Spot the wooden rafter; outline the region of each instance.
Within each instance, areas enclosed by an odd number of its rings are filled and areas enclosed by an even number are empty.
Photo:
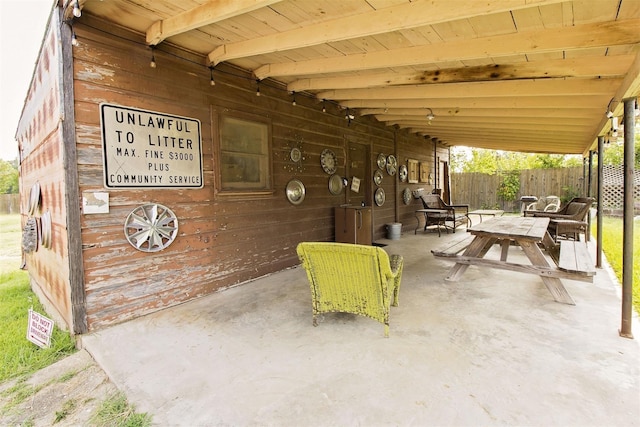
[[[621,79],[553,79],[531,80],[515,80],[496,82],[455,83],[436,85],[413,85],[367,89],[350,89],[326,91],[317,94],[318,99],[334,99],[338,100],[353,99],[380,99],[449,98],[493,97],[500,96],[528,96],[533,97],[550,95],[555,96],[562,95],[573,96],[577,94],[583,95],[605,95],[609,93],[620,85]]]
[[[350,98],[341,101],[341,106],[355,109],[372,108],[390,109],[395,108],[442,108],[449,109],[480,108],[484,109],[497,108],[519,109],[524,108],[547,109],[555,108],[564,109],[574,109],[590,105],[606,105],[610,98],[608,94],[601,95],[580,95],[569,97],[563,95],[540,97],[496,96],[477,98],[459,98],[455,99],[443,98],[424,98],[390,99],[385,98],[373,99]]]
[[[388,7],[355,16],[349,16],[296,29],[239,42],[220,46],[208,55],[209,60],[213,65],[232,59],[306,47],[326,43],[370,36],[387,32],[430,25],[458,19],[464,19],[479,15],[486,15],[532,7],[532,5],[540,6],[558,3],[564,0],[537,0],[533,2],[524,0],[494,0],[490,2],[470,2],[461,9],[457,8],[446,2],[434,2],[420,0],[396,6]]]
[[[595,114],[601,113],[601,109],[597,108],[524,108],[517,109],[509,108],[469,108],[451,107],[449,108],[432,109],[433,113],[438,117],[483,117],[487,118],[504,117],[528,117],[532,116],[545,117],[551,117],[567,119],[589,116]],[[394,115],[398,116],[402,116],[408,119],[415,117],[425,117],[426,112],[425,108],[392,108],[387,110],[380,108],[374,108],[372,109],[363,109],[359,110],[359,115],[374,115],[379,120],[384,121],[385,117]]]
[[[635,44],[640,42],[640,18],[622,21],[591,23],[577,26],[538,30],[473,39],[465,39],[422,46],[380,51],[362,54],[294,62],[265,64],[253,71],[257,78],[309,75],[324,73],[341,73],[404,66],[414,66],[422,64],[434,64],[452,61],[474,60],[480,58],[497,58],[505,56],[550,52],[560,50],[567,50]]]
[[[498,64],[471,67],[400,73],[390,71],[346,77],[332,77],[303,79],[292,82],[286,87],[290,91],[301,91],[333,89],[360,88],[414,84],[433,84],[459,82],[488,81],[569,77],[604,77],[621,76],[625,74],[633,60],[635,55],[622,55],[618,56],[604,56],[596,61],[591,57],[529,62]]]
[[[227,19],[279,2],[280,0],[221,0],[217,1],[211,1],[179,14],[153,23],[146,32],[146,42],[150,45],[155,45],[172,36]]]

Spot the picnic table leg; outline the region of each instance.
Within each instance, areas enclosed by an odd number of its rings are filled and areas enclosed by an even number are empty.
[[[508,252],[511,242],[509,239],[505,239],[501,241],[501,256],[500,260],[506,263],[507,259]]]
[[[421,226],[420,217],[422,214],[422,212],[415,212],[415,216],[417,220],[417,225],[415,230],[414,231],[414,235],[417,234],[417,231],[420,227]],[[426,222],[426,219],[425,220]]]
[[[554,277],[540,276],[548,290],[552,295],[555,301],[571,305],[575,305],[574,301],[564,286],[559,278]],[[518,242],[524,252],[533,265],[538,266],[550,267],[549,263],[536,243],[526,240],[519,240]]]
[[[473,257],[482,258],[492,244],[496,240],[489,237],[481,236],[476,236],[462,255],[466,257]],[[449,271],[445,279],[447,281],[457,281],[464,272],[465,272],[469,265],[467,264],[456,263]]]

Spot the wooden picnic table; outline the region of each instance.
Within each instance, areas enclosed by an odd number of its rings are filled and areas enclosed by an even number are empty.
[[[470,221],[470,225],[472,225],[470,217],[470,215],[478,215],[481,223],[483,222],[483,215],[486,216],[491,216],[495,218],[497,216],[501,216],[504,214],[504,210],[490,209],[479,209],[469,212],[468,214]]]
[[[592,282],[596,270],[571,268],[560,268],[556,265],[550,264],[541,249],[541,245],[550,251],[555,250],[557,246],[547,231],[550,218],[524,217],[495,217],[468,228],[469,235],[465,238],[455,240],[450,242],[442,248],[432,250],[434,256],[456,262],[450,270],[444,280],[457,281],[470,265],[480,266],[533,274],[540,276],[545,285],[552,295],[555,301],[567,304],[575,305],[574,301],[565,288],[560,279],[565,278]],[[531,265],[509,262],[507,261],[509,249],[519,247],[530,261]],[[501,245],[500,260],[484,259],[487,252],[496,243]],[[585,249],[572,245],[567,247],[567,251],[573,251],[577,248],[581,256],[586,253]]]

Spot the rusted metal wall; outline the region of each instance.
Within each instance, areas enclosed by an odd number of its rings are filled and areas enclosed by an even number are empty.
[[[274,82],[262,82],[260,98],[256,96],[256,83],[250,74],[221,64],[215,70],[216,86],[210,86],[210,73],[204,57],[173,49],[169,44],[155,51],[156,69],[149,66],[151,53],[142,36],[121,30],[83,13],[83,19],[73,26],[80,43],[73,48],[76,147],[79,192],[109,192],[109,213],[81,215],[85,300],[88,329],[92,330],[173,305],[298,264],[295,248],[300,241],[311,240],[330,241],[334,238],[334,207],[345,203],[345,194],[331,195],[328,186],[329,175],[321,169],[320,154],[324,148],[332,149],[338,157],[337,173],[344,176],[346,168],[346,146],[351,141],[367,144],[371,155],[371,172],[375,171],[378,153],[395,154],[402,165],[409,157],[433,166],[433,143],[404,131],[386,127],[371,118],[359,117],[349,122],[335,105],[328,105],[326,114],[317,100],[298,95],[294,107],[291,95]],[[105,189],[103,182],[102,144],[99,105],[103,102],[192,118],[201,121],[204,185],[202,189]],[[217,114],[229,111],[257,115],[271,120],[272,138],[271,152],[274,190],[269,196],[224,196],[216,188],[216,154]],[[143,203],[159,203],[171,208],[179,220],[179,235],[169,247],[157,253],[143,253],[131,246],[125,238],[123,227],[127,214]],[[400,192],[408,185],[385,173],[382,185],[387,195],[385,205],[378,207],[373,202],[374,240],[385,237],[387,223],[414,219],[415,200],[405,206]],[[56,183],[47,197],[60,210],[63,173],[58,162],[60,141],[50,134],[59,150],[35,152],[23,163],[28,179],[23,179],[23,191],[45,173]],[[285,187],[292,178],[300,179],[306,186],[306,197],[302,205],[294,206],[286,198]],[[301,146],[304,159],[301,167],[292,169],[288,151],[295,143]],[[55,238],[63,249],[63,230],[56,229]],[[376,189],[372,177],[366,177],[361,184]],[[57,300],[66,309],[68,295],[62,295]],[[447,149],[441,148],[441,156],[448,155]],[[426,187],[425,182],[410,187]],[[41,116],[52,116],[50,110]]]
[[[32,286],[49,313],[63,327],[72,325],[72,317],[70,301],[69,267],[67,245],[66,208],[64,200],[65,190],[65,172],[62,166],[62,157],[61,108],[63,101],[61,86],[61,58],[59,22],[55,13],[44,38],[16,134],[20,152],[20,208],[23,226],[29,218],[35,218],[40,228],[41,218],[47,211],[51,214],[51,249],[39,245],[37,250],[25,254],[26,263]],[[41,191],[38,205],[33,214],[29,213],[31,189],[38,183]]]

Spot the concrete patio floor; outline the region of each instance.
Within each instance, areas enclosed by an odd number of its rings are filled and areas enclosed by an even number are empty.
[[[345,314],[327,314],[317,327],[312,326],[310,291],[304,270],[297,267],[231,289],[84,336],[81,342],[138,411],[152,413],[155,425],[166,426],[488,426],[507,425],[550,426],[640,426],[640,346],[638,341],[619,337],[621,310],[619,290],[606,269],[598,270],[594,284],[562,280],[577,304],[572,306],[555,302],[538,276],[471,266],[457,284],[443,281],[451,263],[435,259],[428,249],[453,236],[409,233],[396,240],[381,240],[387,251],[405,256],[399,306],[391,309],[390,338],[384,338],[384,326],[371,319]],[[509,256],[515,262],[521,249],[512,247]],[[639,336],[638,322],[634,320],[634,333]]]

